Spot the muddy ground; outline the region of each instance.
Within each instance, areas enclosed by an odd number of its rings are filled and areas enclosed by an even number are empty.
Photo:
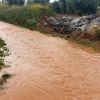
[[[0,90],[0,100],[100,100],[100,54],[92,49],[87,47],[81,46],[58,37],[54,37],[45,35],[35,31],[33,31],[20,27],[9,24],[8,23],[0,22],[0,36],[4,39],[7,44],[9,49],[10,49],[11,54],[9,57],[5,57],[7,61],[11,61],[11,66],[8,70],[8,68],[2,70],[1,72],[2,74],[2,71],[7,71],[10,73],[15,74],[15,76],[9,79],[7,83],[3,86],[6,87],[2,90]]]

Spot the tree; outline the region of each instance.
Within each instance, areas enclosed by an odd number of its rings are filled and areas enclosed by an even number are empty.
[[[52,5],[53,5],[53,9],[58,13],[61,13],[61,9],[60,4],[58,1],[54,1]]]
[[[27,4],[31,4],[35,3],[36,5],[36,3],[39,4],[48,4],[50,0],[27,0]]]
[[[34,0],[27,0],[27,4],[33,4],[34,2]]]
[[[62,12],[65,13],[67,12],[66,0],[60,0]]]
[[[46,4],[48,4],[50,0],[34,0],[34,3]]]
[[[79,0],[75,2],[75,7],[77,11],[78,14],[81,14],[79,13],[83,14],[83,13],[86,14],[91,14],[96,13],[96,4],[95,0],[91,0],[91,3],[90,0]]]
[[[7,0],[2,0],[2,4],[7,4]]]
[[[74,14],[75,13],[75,9],[73,8],[74,6],[74,4],[69,2],[67,2],[67,13],[70,14]]]
[[[7,0],[7,3],[10,5],[23,5],[24,4],[24,0]]]
[[[90,0],[92,1],[88,0],[66,0],[67,7],[67,11],[70,12],[70,11],[75,13],[76,14],[80,15],[85,14],[92,14],[96,13],[97,7],[97,3],[98,5],[97,1],[97,0]],[[98,1],[99,3],[100,1],[99,0]],[[70,8],[71,8],[71,9],[70,10]]]

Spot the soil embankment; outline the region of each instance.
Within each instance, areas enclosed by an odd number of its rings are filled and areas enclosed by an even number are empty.
[[[19,27],[9,24],[2,22],[0,22],[0,36],[4,39],[8,46],[11,52],[11,55],[5,59],[14,62],[10,65],[12,66],[8,72],[13,73],[17,75],[8,80],[8,84],[7,82],[6,87],[4,90],[0,90],[0,100],[99,100],[100,98],[100,54],[88,48],[81,47],[57,37],[58,38],[55,38],[51,36],[45,36],[45,35],[35,31],[31,31],[27,29]]]

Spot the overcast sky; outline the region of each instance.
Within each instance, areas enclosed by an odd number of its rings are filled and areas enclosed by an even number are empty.
[[[50,0],[50,2],[53,2],[55,0]]]
[[[50,2],[58,1],[60,0],[50,0]]]

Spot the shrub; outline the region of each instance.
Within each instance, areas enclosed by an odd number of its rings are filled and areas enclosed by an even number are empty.
[[[15,24],[29,28],[32,28],[37,25],[37,23],[41,22],[45,17],[46,16],[50,15],[55,13],[52,8],[47,7],[49,6],[38,4],[33,4],[35,5],[20,6],[13,6],[9,7],[5,5],[0,5],[0,20]]]

